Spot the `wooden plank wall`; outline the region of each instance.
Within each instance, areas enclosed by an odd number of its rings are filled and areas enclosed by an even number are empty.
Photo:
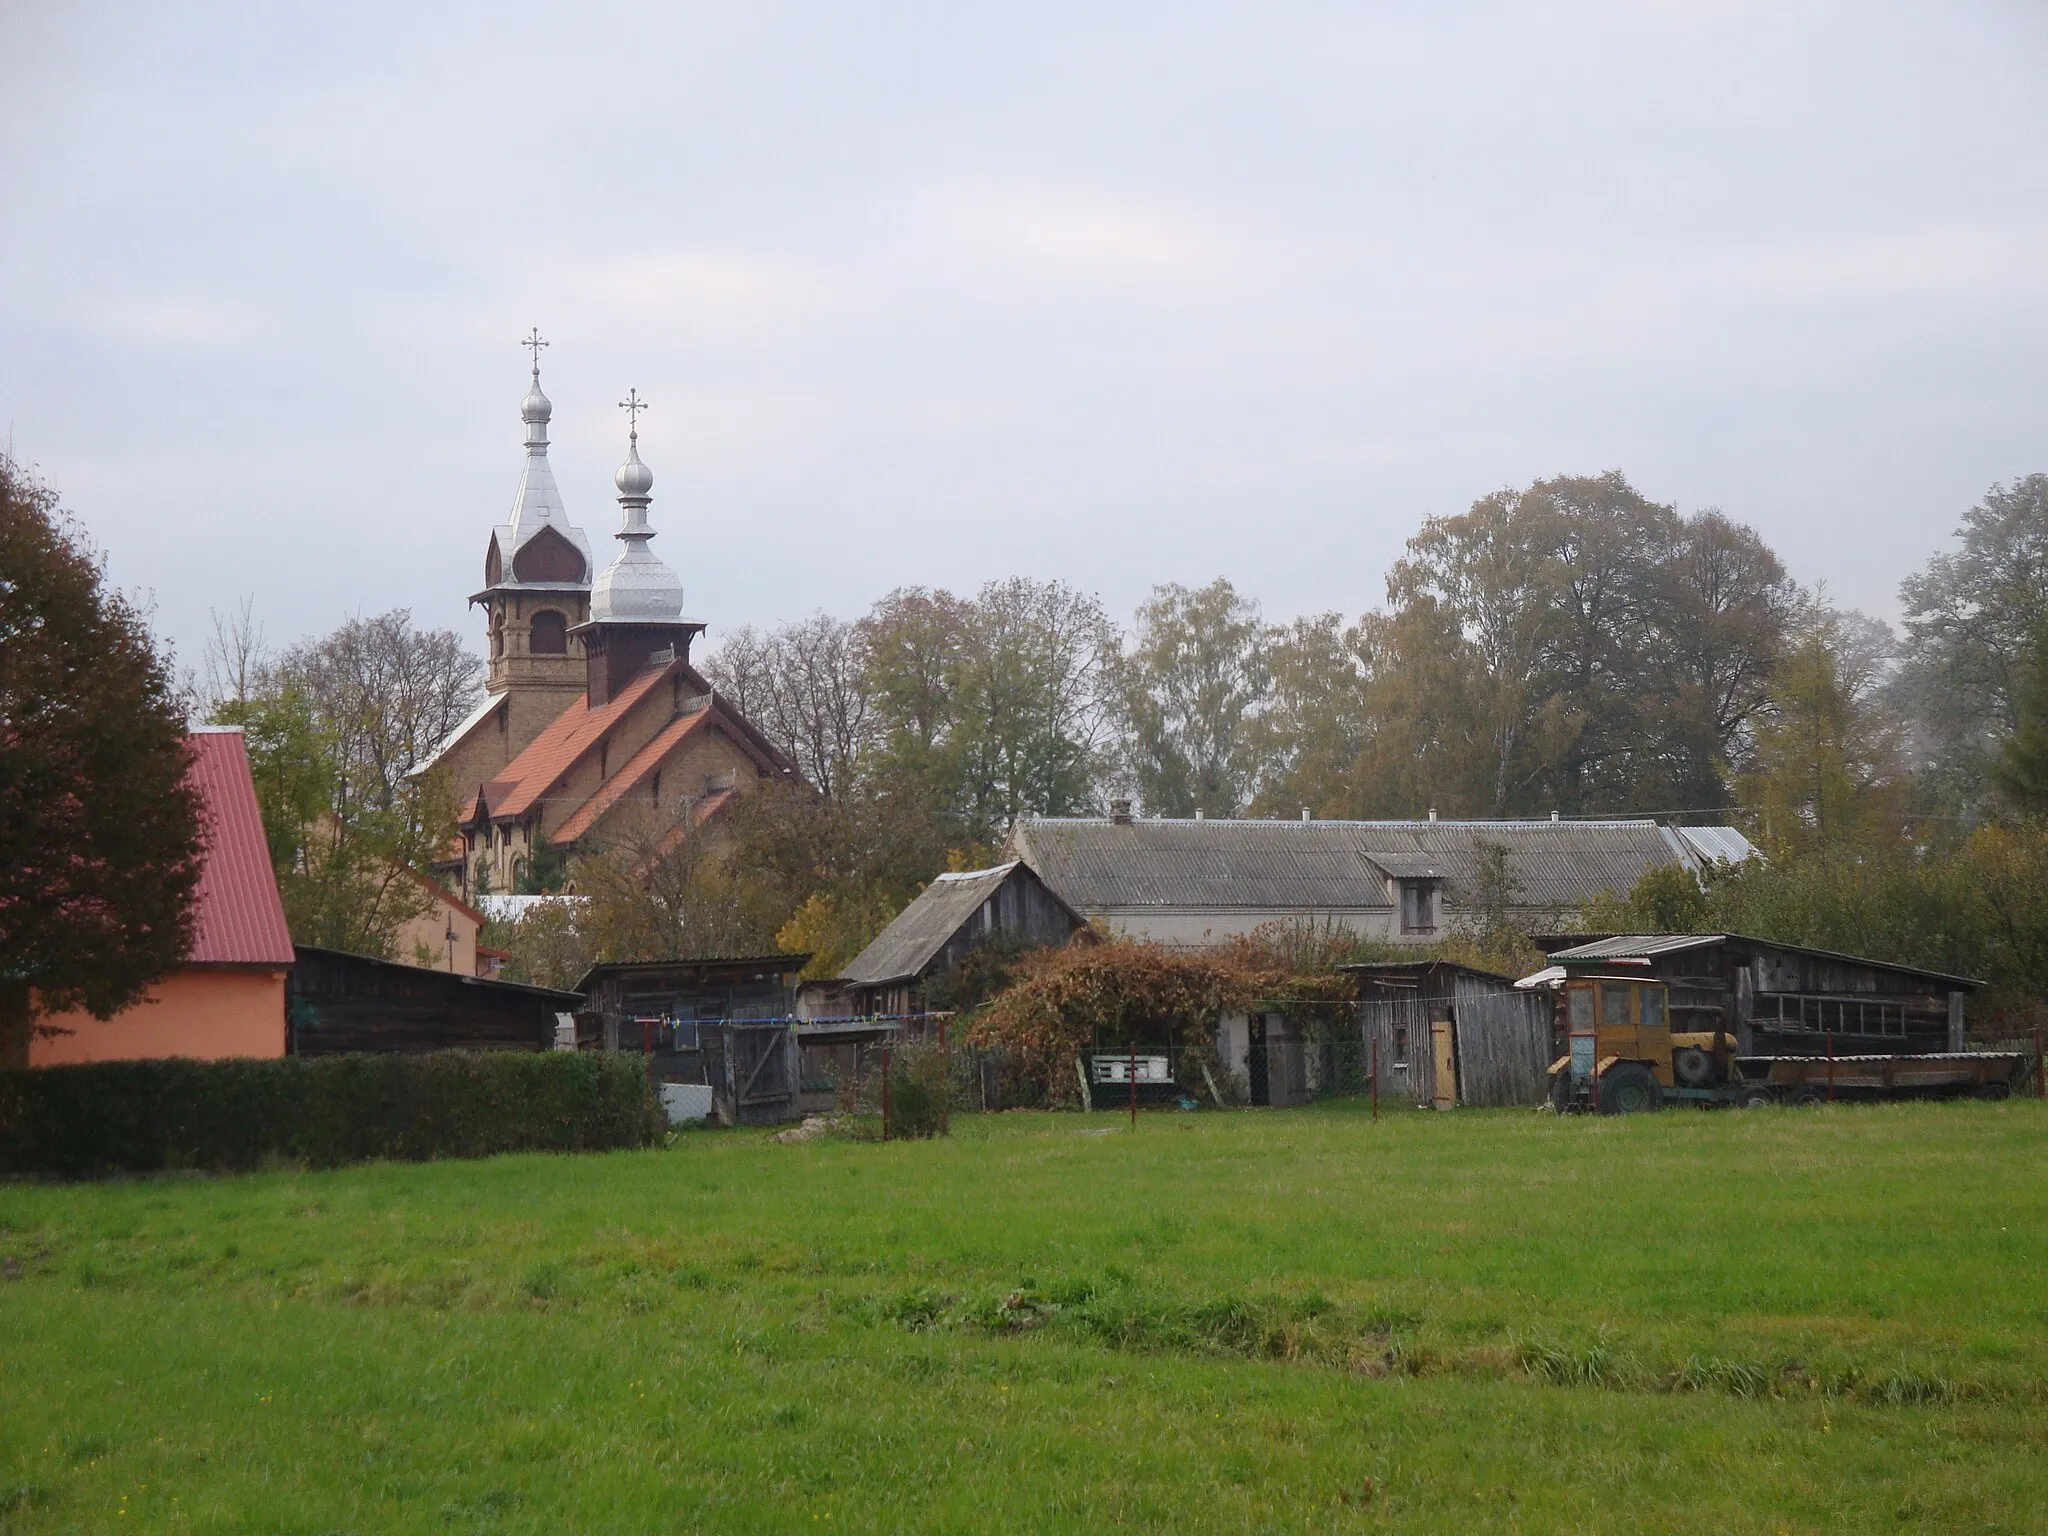
[[[1455,1005],[1460,1103],[1478,1106],[1534,1105],[1543,1101],[1552,1054],[1552,995],[1548,992],[1481,992],[1461,987]]]
[[[1369,1052],[1376,1041],[1379,1049],[1381,1096],[1432,1104],[1436,1089],[1430,1021],[1448,1012],[1454,1021],[1459,1072],[1459,1103],[1476,1106],[1532,1105],[1542,1103],[1551,1059],[1551,995],[1462,988],[1454,999],[1411,998],[1358,1004],[1360,1038]]]
[[[1370,1063],[1372,1047],[1378,1045],[1379,1091],[1383,1100],[1408,1100],[1425,1105],[1432,1102],[1435,1088],[1434,1065],[1429,1033],[1430,1002],[1419,998],[1404,998],[1358,1004],[1360,1036]]]
[[[547,998],[464,985],[459,979],[423,969],[414,975],[401,968],[330,960],[322,956],[301,955],[287,988],[293,1053],[306,1056],[350,1052],[409,1053],[448,1049],[501,1049],[543,1051],[553,1046],[555,1007]]]

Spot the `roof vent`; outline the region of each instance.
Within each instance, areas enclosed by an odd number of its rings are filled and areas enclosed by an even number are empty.
[[[1312,820],[1310,808],[1304,807],[1301,812],[1301,821],[1308,822]]]
[[[1205,813],[1202,808],[1197,807],[1194,812],[1194,819],[1198,822],[1205,820]]]
[[[1131,825],[1133,820],[1132,811],[1132,802],[1126,798],[1118,798],[1110,801],[1110,819],[1114,825]]]
[[[1550,820],[1554,823],[1560,822],[1560,812],[1554,809],[1550,815]]]
[[[1428,809],[1428,822],[1435,823],[1438,819],[1438,813],[1436,807],[1432,806]]]

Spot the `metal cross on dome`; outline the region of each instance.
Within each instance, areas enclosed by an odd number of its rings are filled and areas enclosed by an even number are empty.
[[[637,389],[629,388],[629,394],[627,399],[618,403],[620,408],[627,410],[629,417],[629,433],[637,438],[637,415],[648,408],[648,404],[637,395]]]
[[[540,350],[549,346],[548,342],[541,338],[538,328],[534,327],[527,338],[522,339],[520,344],[531,351],[533,359],[533,371],[536,377],[538,373],[538,359]]]

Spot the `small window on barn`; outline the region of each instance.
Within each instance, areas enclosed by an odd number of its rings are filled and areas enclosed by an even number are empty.
[[[552,610],[541,610],[534,615],[531,624],[529,647],[530,653],[540,655],[560,655],[566,653],[566,620],[563,614]]]
[[[1408,1028],[1397,1025],[1394,1029],[1394,1065],[1398,1068],[1406,1068],[1408,1055]]]

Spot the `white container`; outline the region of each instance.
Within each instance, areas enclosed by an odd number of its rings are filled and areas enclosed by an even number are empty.
[[[712,1088],[706,1084],[664,1083],[659,1086],[659,1096],[669,1124],[673,1126],[702,1123],[712,1115],[714,1105]]]

